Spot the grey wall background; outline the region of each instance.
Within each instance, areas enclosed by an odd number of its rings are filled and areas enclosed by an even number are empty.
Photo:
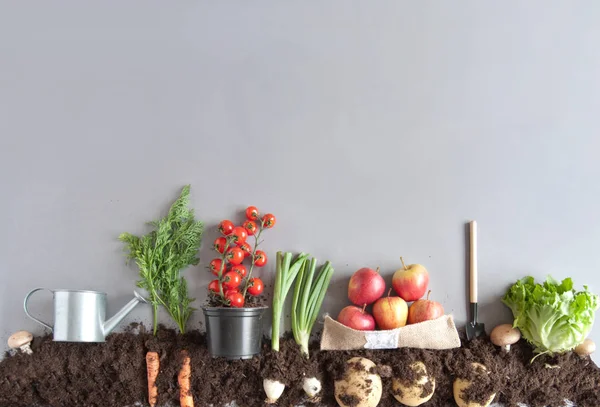
[[[22,298],[33,287],[96,289],[108,292],[111,314],[130,299],[138,271],[125,265],[118,233],[145,231],[144,222],[162,216],[183,185],[191,182],[193,207],[210,228],[205,237],[199,267],[185,271],[199,307],[211,276],[203,269],[209,262],[217,222],[250,204],[278,215],[278,226],[266,235],[265,249],[272,258],[276,250],[304,251],[333,262],[337,273],[323,310],[335,314],[347,303],[345,292],[349,275],[362,266],[380,267],[389,282],[402,254],[410,262],[420,262],[430,270],[432,295],[462,324],[466,317],[465,223],[476,218],[480,227],[479,247],[481,318],[488,328],[510,320],[510,312],[498,301],[508,286],[523,275],[567,277],[600,293],[599,139],[600,69],[600,5],[595,2],[460,3],[430,2],[233,2],[207,3],[196,2],[95,4],[3,2],[0,14],[0,183],[0,272],[5,282],[0,286],[0,333],[3,344],[10,333],[21,328],[42,332],[22,312]],[[51,318],[50,299],[42,296],[31,305],[43,318]],[[150,320],[150,308],[139,307],[125,322]],[[270,281],[274,268],[272,262],[261,275]],[[189,326],[197,329],[204,318],[196,314]],[[600,343],[599,322],[590,336]]]

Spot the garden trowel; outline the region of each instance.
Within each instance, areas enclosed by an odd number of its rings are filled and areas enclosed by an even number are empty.
[[[470,233],[470,283],[469,297],[470,303],[470,321],[467,322],[466,331],[467,339],[470,340],[481,335],[485,335],[485,329],[484,324],[478,322],[478,295],[477,286],[478,282],[477,257],[477,224],[475,221],[471,221],[469,225]]]

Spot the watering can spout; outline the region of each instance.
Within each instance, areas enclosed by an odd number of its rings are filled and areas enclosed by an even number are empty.
[[[112,332],[117,325],[140,303],[147,303],[148,301],[136,292],[134,290],[134,298],[128,303],[112,317],[105,322],[104,321],[103,328],[104,334],[105,336]]]

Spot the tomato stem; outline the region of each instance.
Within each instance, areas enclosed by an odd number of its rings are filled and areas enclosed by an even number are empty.
[[[222,304],[223,303],[226,305],[227,300],[226,300],[223,288],[223,272],[226,266],[226,254],[231,242],[231,240],[230,236],[226,236],[226,243],[224,247],[223,253],[221,255],[221,266],[218,272],[219,289],[219,293]]]
[[[264,229],[264,220],[261,220],[258,232],[254,234],[255,242],[253,250],[251,257],[251,263],[242,294],[245,300],[250,280],[252,277],[253,270],[256,257],[256,254],[258,247],[262,241],[259,241],[261,235]]]

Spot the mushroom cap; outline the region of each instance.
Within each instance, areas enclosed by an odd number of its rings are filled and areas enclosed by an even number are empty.
[[[576,353],[581,356],[586,356],[590,355],[595,352],[596,348],[595,344],[591,339],[587,338],[580,344],[574,349],[575,353]]]
[[[8,346],[13,349],[18,348],[24,345],[31,343],[33,339],[33,335],[29,332],[25,331],[18,331],[11,335],[8,340]]]
[[[515,328],[510,324],[504,324],[496,326],[491,333],[490,338],[493,344],[497,346],[502,346],[511,345],[519,341],[521,337],[520,331],[516,328]]]

